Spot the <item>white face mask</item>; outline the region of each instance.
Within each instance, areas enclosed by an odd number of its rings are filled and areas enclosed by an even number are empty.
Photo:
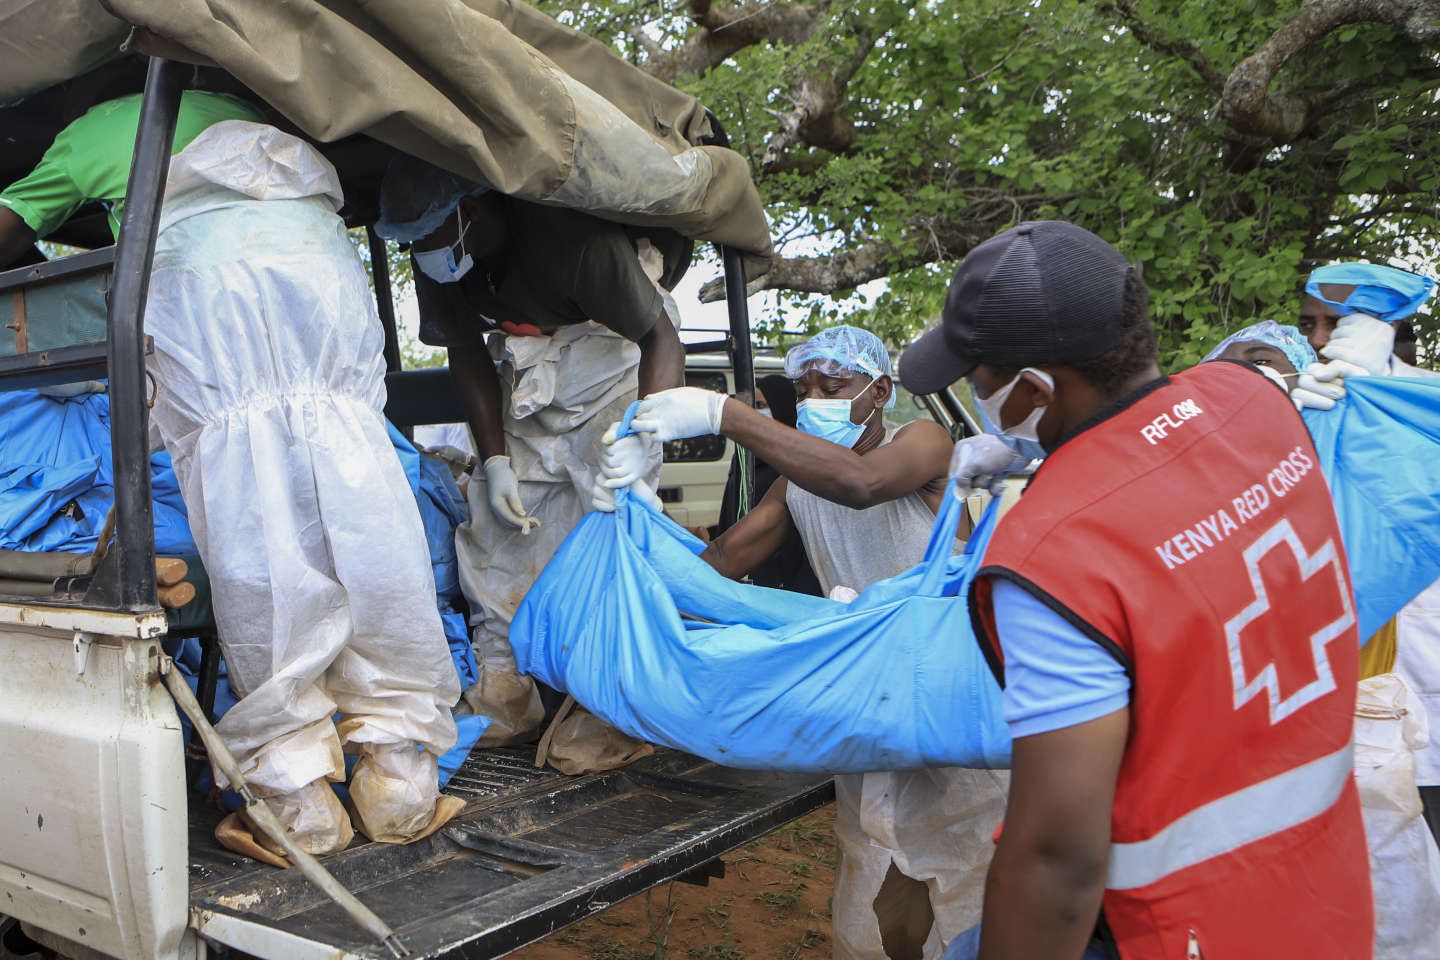
[[[424,251],[413,251],[413,256],[416,266],[428,277],[438,283],[454,283],[463,278],[474,266],[473,259],[464,248],[464,239],[472,223],[462,216],[457,207],[457,223],[463,223],[456,243],[442,248]],[[456,259],[455,253],[457,246],[460,251],[460,259]]]
[[[1274,368],[1266,364],[1259,367],[1261,373],[1275,383],[1288,394],[1291,388],[1286,379],[1286,375],[1282,374]]]
[[[1000,425],[1001,412],[1006,402],[1023,375],[1027,371],[1042,379],[1053,393],[1055,386],[1053,376],[1030,366],[1021,370],[1014,379],[985,398],[975,397],[985,431],[1001,438],[1020,456],[1030,459],[1041,459],[1047,455],[1038,438],[1038,424],[1047,408],[1043,406],[1035,408],[1024,420],[1012,427],[1002,429]]]

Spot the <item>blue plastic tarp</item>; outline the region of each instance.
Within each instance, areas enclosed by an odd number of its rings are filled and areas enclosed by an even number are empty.
[[[1303,412],[1333,497],[1355,589],[1360,637],[1366,642],[1404,606],[1440,576],[1440,380],[1362,377],[1345,379],[1346,395],[1332,411],[1307,410]]]
[[[0,549],[82,552],[93,550],[114,496],[108,394],[101,393],[65,398],[50,397],[32,390],[0,393]],[[188,518],[168,454],[162,451],[151,456],[152,493],[157,553],[192,556],[196,550],[188,525]]]
[[[478,667],[474,657],[459,579],[455,539],[455,528],[469,520],[468,505],[446,464],[437,458],[421,455],[411,442],[390,423],[390,437],[417,500],[431,559],[436,585],[437,605],[462,690],[478,682]]]
[[[614,513],[589,513],[562,545],[525,598],[511,626],[510,639],[520,670],[572,696],[589,710],[628,734],[733,767],[808,772],[852,772],[945,766],[1008,767],[1010,742],[1000,705],[1000,691],[974,637],[965,594],[999,515],[988,510],[962,555],[952,554],[955,534],[965,504],[947,491],[924,561],[914,569],[869,587],[851,605],[743,584],[722,577],[698,556],[704,544],[654,509],[622,493]]]

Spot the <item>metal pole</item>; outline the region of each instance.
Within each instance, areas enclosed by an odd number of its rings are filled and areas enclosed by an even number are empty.
[[[374,230],[372,226],[367,226],[366,230],[377,306],[384,332],[384,355],[387,372],[398,372],[402,367],[386,243]]]
[[[738,250],[722,245],[719,249],[724,269],[727,311],[729,320],[731,357],[737,398],[749,405],[754,404],[755,388],[751,335],[743,254]],[[754,458],[752,452],[736,444],[735,455],[739,460],[738,476],[740,481],[737,515],[742,517],[752,508],[754,499]]]
[[[117,557],[120,606],[131,611],[157,607],[153,522],[149,462],[148,417],[143,324],[160,209],[169,163],[184,77],[189,68],[158,58],[150,60],[117,249],[109,314],[108,360],[117,534]]]
[[[253,794],[240,772],[240,766],[222,740],[171,659],[167,657],[162,660],[160,671],[164,683],[180,709],[192,722],[195,732],[201,739],[214,766],[219,769],[244,801],[250,818],[263,834],[284,850],[285,854],[307,879],[346,913],[357,925],[386,946],[397,960],[408,957],[410,953],[391,928],[333,876],[316,858],[299,847],[262,798]]]

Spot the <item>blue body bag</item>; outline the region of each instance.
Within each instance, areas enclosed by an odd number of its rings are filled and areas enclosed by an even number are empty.
[[[560,547],[524,600],[511,626],[510,639],[520,670],[571,695],[593,713],[630,735],[738,768],[812,772],[852,772],[952,766],[1007,767],[1011,741],[1002,715],[1000,690],[974,637],[965,595],[999,516],[993,503],[961,555],[952,555],[955,534],[966,505],[947,490],[921,565],[872,586],[848,604],[738,583],[720,575],[698,556],[705,545],[659,512],[619,491],[615,513],[589,513]]]
[[[51,397],[32,390],[0,392],[0,548],[27,551],[89,552],[94,549],[114,497],[110,437],[109,396],[102,392],[71,397]],[[188,526],[188,518],[168,454],[161,450],[150,457],[154,525],[157,554],[192,555],[197,551]]]
[[[1332,411],[1306,410],[1303,415],[1318,453],[1320,465],[1330,487],[1348,559],[1357,602],[1357,615],[1362,644],[1399,612],[1402,607],[1440,577],[1440,380],[1381,377],[1346,378],[1346,395]]]

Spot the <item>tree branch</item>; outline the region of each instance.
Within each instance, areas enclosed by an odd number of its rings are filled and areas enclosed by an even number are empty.
[[[1234,130],[1247,135],[1265,137],[1278,142],[1290,142],[1302,135],[1319,117],[1323,110],[1346,92],[1340,88],[1309,94],[1275,94],[1269,87],[1286,62],[1340,26],[1371,21],[1390,25],[1418,44],[1433,47],[1440,39],[1440,0],[1309,0],[1252,54],[1235,68],[1224,85],[1218,113]]]
[[[825,256],[775,258],[769,272],[746,285],[748,294],[774,289],[821,294],[843,293],[865,283],[938,261],[961,259],[974,246],[1015,223],[1028,218],[1038,206],[1062,202],[1067,197],[1036,194],[1011,196],[1000,191],[977,190],[972,194],[965,218],[926,218],[914,223],[902,242],[870,241]],[[699,292],[700,302],[713,302],[725,299],[724,277],[718,277],[703,284]]]
[[[797,144],[807,144],[839,155],[853,151],[859,133],[851,122],[840,113],[849,83],[874,48],[879,34],[868,29],[856,33],[857,47],[838,69],[827,59],[815,64],[801,80],[794,94],[792,108],[777,115],[779,129],[768,138],[761,166],[772,173],[783,169],[790,150]]]
[[[689,0],[690,19],[697,25],[697,31],[674,50],[657,52],[646,48],[646,58],[640,66],[652,75],[670,84],[680,77],[705,73],[746,47],[765,42],[797,44],[808,38],[820,21],[828,0],[790,3],[773,0],[754,0],[718,7],[709,0]]]
[[[1099,7],[1115,14],[1122,20],[1132,36],[1143,45],[1162,53],[1177,57],[1189,63],[1216,95],[1223,91],[1226,80],[1225,75],[1217,69],[1199,47],[1183,39],[1166,36],[1141,17],[1132,0],[1100,0]]]

